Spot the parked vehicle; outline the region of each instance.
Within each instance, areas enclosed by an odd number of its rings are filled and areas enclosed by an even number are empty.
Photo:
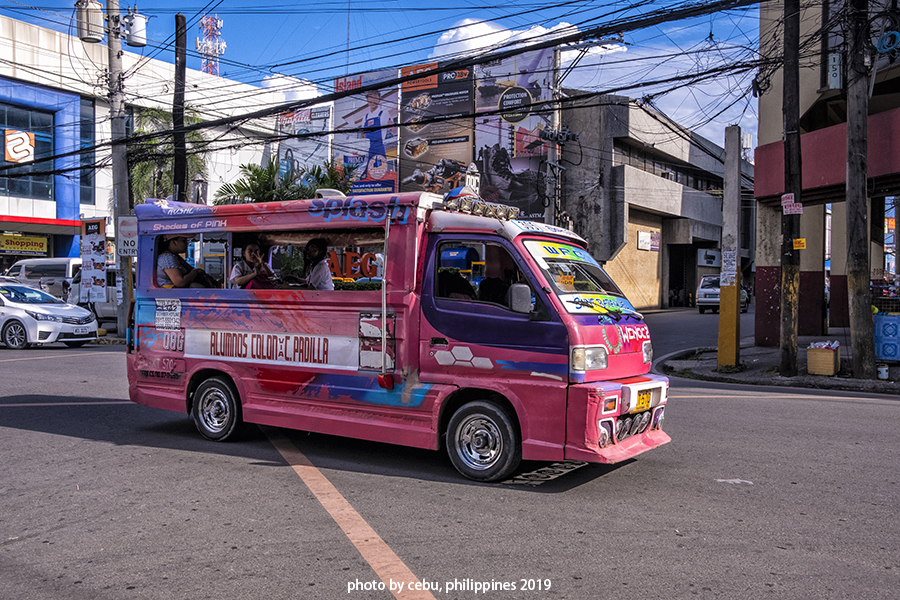
[[[32,344],[41,344],[61,342],[70,347],[79,347],[98,337],[96,320],[91,312],[83,308],[65,303],[48,293],[20,284],[0,283],[0,340],[10,349],[23,349]]]
[[[21,283],[30,287],[43,290],[59,298],[67,298],[68,288],[74,276],[79,272],[81,264],[81,257],[58,257],[51,258],[23,259],[13,264],[6,272],[6,276],[15,278]]]
[[[81,282],[81,278],[82,274],[80,270],[73,279],[68,293],[67,300],[70,304],[75,304],[93,311],[99,323],[100,322],[114,322],[117,318],[117,300],[116,277],[117,270],[115,266],[107,266],[106,271],[106,299],[102,302],[80,302]]]
[[[130,397],[135,403],[190,414],[202,436],[217,442],[234,438],[243,423],[256,423],[436,450],[445,447],[455,468],[467,478],[486,482],[510,477],[522,460],[620,463],[671,440],[662,429],[669,379],[650,373],[652,349],[648,327],[606,272],[588,253],[586,241],[570,230],[517,219],[517,210],[468,196],[443,198],[426,192],[391,195],[214,206],[161,202],[136,206],[139,256],[135,302],[128,321],[126,353]],[[226,241],[229,262],[239,259],[246,244],[256,244],[278,278],[274,289],[208,289],[160,287],[156,274],[161,242],[174,232]],[[313,291],[295,283],[310,266],[302,263],[304,247],[314,238],[325,238],[333,277],[363,276],[371,281],[345,290]],[[471,262],[479,262],[479,281],[465,279],[473,265],[449,263],[447,249],[470,248]]]
[[[720,275],[708,275],[702,277],[698,286],[696,297],[696,302],[699,312],[702,314],[708,309],[715,313],[718,312],[720,303]],[[740,311],[746,313],[749,309],[749,305],[750,301],[748,292],[741,287],[740,294]]]

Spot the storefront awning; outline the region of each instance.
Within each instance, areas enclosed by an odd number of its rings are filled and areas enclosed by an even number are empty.
[[[81,224],[80,220],[51,219],[6,215],[0,215],[0,230],[29,233],[64,235],[79,235],[81,230]]]

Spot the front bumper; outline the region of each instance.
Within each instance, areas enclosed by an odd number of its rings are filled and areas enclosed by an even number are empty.
[[[662,429],[668,396],[668,379],[663,376],[649,374],[617,381],[570,385],[567,418],[567,439],[564,458],[589,462],[614,463],[629,459],[655,447],[668,443],[671,439]]]
[[[87,324],[79,325],[46,321],[33,321],[27,325],[29,343],[43,344],[57,342],[71,342],[96,340],[98,338],[97,321],[95,320]]]

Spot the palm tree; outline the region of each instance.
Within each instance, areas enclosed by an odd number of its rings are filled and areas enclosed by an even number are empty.
[[[153,134],[171,130],[173,126],[172,114],[162,109],[141,107],[135,109],[135,136],[151,136],[139,142],[128,144],[128,158],[132,204],[139,204],[148,198],[164,198],[174,193],[173,173],[174,147],[171,136],[154,136]],[[201,147],[206,142],[199,131],[193,131],[186,134],[186,140],[189,150],[187,161],[188,181],[192,180],[196,174],[206,177],[206,161],[201,153],[189,151]],[[185,114],[185,124],[193,124],[201,120],[192,113]]]
[[[215,193],[215,204],[226,204],[281,201],[294,200],[303,198],[298,186],[294,184],[290,172],[279,177],[279,163],[273,159],[267,165],[244,164],[239,167],[242,177],[233,183],[227,183],[221,186]]]
[[[356,166],[347,166],[340,169],[333,160],[328,160],[321,166],[315,166],[301,169],[296,180],[305,198],[314,198],[315,191],[322,188],[336,189],[348,195],[352,184],[351,179]]]
[[[245,164],[240,166],[241,178],[234,182],[222,185],[215,193],[215,204],[232,204],[236,203],[284,201],[313,198],[317,189],[324,188],[338,189],[345,193],[349,193],[351,182],[349,176],[353,172],[340,170],[333,161],[326,161],[324,165],[304,168],[298,173],[290,171],[279,176],[279,162],[274,159],[265,165]]]

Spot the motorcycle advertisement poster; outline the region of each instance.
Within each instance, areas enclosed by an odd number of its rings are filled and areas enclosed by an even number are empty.
[[[364,195],[397,192],[398,166],[398,147],[399,87],[395,86],[352,95],[336,100],[334,104],[334,116],[335,128],[333,153],[338,168],[353,167],[351,195]],[[348,91],[382,81],[397,78],[396,70],[364,73],[335,79],[335,92]]]
[[[549,149],[548,143],[540,138],[540,131],[552,129],[552,117],[550,107],[539,103],[552,100],[553,49],[544,49],[475,65],[475,128],[476,164],[481,174],[481,197],[488,201],[519,207],[524,217],[530,219],[543,219],[547,194],[542,162]]]
[[[332,106],[329,104],[280,114],[277,119],[276,134],[283,138],[278,147],[279,170],[280,178],[292,171],[295,179],[300,177],[303,170],[321,166],[330,159],[331,154],[329,129],[331,125],[331,116]]]
[[[400,74],[404,77],[421,73],[423,77],[404,82],[401,89],[400,117],[402,125],[400,129],[400,192],[427,191],[441,195],[464,184],[466,170],[473,157],[473,133],[474,77],[471,67],[437,73],[440,63],[428,63],[403,68]]]

